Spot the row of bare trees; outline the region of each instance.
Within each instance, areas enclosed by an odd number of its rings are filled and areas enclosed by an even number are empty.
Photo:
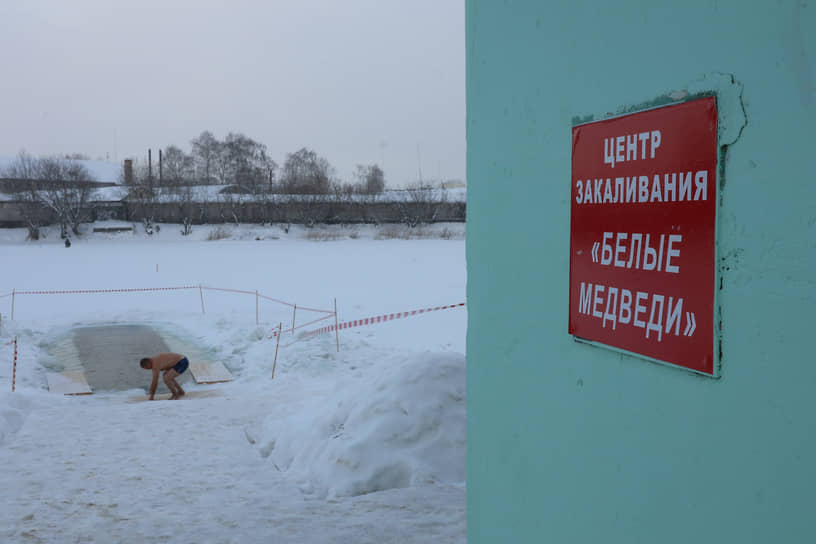
[[[127,216],[134,220],[143,220],[147,234],[156,222],[184,224],[183,234],[190,234],[193,224],[216,223],[296,223],[311,227],[319,223],[369,223],[373,224],[398,222],[414,227],[423,223],[464,220],[464,202],[449,202],[446,191],[426,186],[416,186],[403,191],[394,191],[386,197],[370,194],[355,194],[337,189],[328,194],[270,195],[245,195],[231,194],[209,195],[205,192],[194,193],[163,187],[127,200]]]
[[[358,165],[353,182],[343,183],[336,179],[335,171],[327,159],[306,147],[287,155],[281,167],[269,157],[266,146],[240,133],[228,133],[224,140],[218,140],[210,131],[205,131],[191,141],[191,152],[186,154],[180,147],[171,145],[163,150],[161,171],[157,179],[149,165],[143,164],[137,167],[133,182],[140,185],[158,186],[233,185],[245,193],[256,194],[273,193],[294,194],[327,194],[335,190],[359,194],[374,194],[382,192],[385,186],[384,172],[377,164]]]
[[[204,212],[208,200],[203,185],[227,185],[227,189],[218,199],[220,220],[238,222],[244,215],[245,195],[262,210],[262,216],[254,219],[263,222],[271,221],[274,195],[298,195],[295,220],[308,225],[333,216],[332,209],[360,212],[357,220],[378,223],[380,214],[375,212],[374,199],[385,190],[385,173],[377,164],[357,165],[353,181],[345,183],[337,179],[334,169],[327,159],[307,147],[287,154],[281,167],[268,156],[266,146],[242,134],[229,132],[223,141],[205,131],[191,141],[191,152],[187,153],[173,145],[163,150],[160,168],[146,164],[137,164],[128,180],[128,210],[145,219],[146,226],[152,223],[155,206],[160,204],[177,206],[177,213],[189,233],[190,225],[212,215]],[[70,232],[78,234],[80,223],[91,219],[95,178],[81,162],[88,157],[78,154],[62,157],[35,158],[23,151],[8,167],[0,171],[0,177],[12,182],[19,199],[24,204],[21,208],[31,239],[39,239],[41,226],[59,223],[62,238],[68,237]],[[445,203],[429,199],[427,187],[416,187],[408,192],[408,199],[393,201],[404,223],[413,225],[434,217],[435,213],[427,207]]]
[[[84,165],[74,160],[55,157],[36,158],[23,151],[0,173],[0,177],[4,177],[12,183],[21,201],[25,202],[22,211],[28,231],[29,238],[36,240],[40,238],[40,229],[54,220],[59,224],[62,238],[67,238],[70,232],[79,235],[79,224],[89,220],[90,203],[95,187],[92,182],[96,181]]]

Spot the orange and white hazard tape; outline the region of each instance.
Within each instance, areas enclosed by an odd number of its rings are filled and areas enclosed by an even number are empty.
[[[296,307],[296,305],[292,303],[287,302],[267,296],[255,291],[251,291],[225,288],[211,287],[200,285],[196,286],[161,287],[145,288],[92,289],[70,290],[32,290],[12,291],[11,293],[0,295],[0,298],[13,297],[19,295],[52,295],[77,294],[129,293],[142,292],[172,291],[196,289],[253,295],[266,300],[291,307]],[[329,314],[334,315],[333,310],[327,310],[298,306],[298,310]]]
[[[334,316],[333,311],[330,315],[326,315],[306,323],[299,325],[295,327],[273,332],[268,338],[271,339],[276,337],[279,335],[289,334],[299,329],[307,327],[316,323],[330,318]],[[287,344],[285,347],[292,344]]]
[[[336,325],[331,325],[303,333],[305,338],[328,333],[337,330],[341,330],[363,326],[376,324],[419,315],[431,312],[463,307],[467,304],[463,302],[457,304],[441,306],[417,310],[380,315],[351,321],[342,322]]]
[[[15,336],[13,341],[14,347],[13,364],[13,368],[12,387],[11,391],[15,393],[16,379],[17,353],[17,337]]]
[[[291,307],[295,307],[295,304],[287,302],[264,295],[263,294],[251,291],[223,288],[210,287],[202,286],[202,289],[206,290],[226,292],[254,295],[260,298]],[[305,311],[309,311],[321,313],[328,313],[333,314],[333,310],[326,310],[297,306],[298,309]]]
[[[197,289],[197,286],[182,286],[180,287],[139,288],[109,289],[68,290],[50,290],[28,291],[16,291],[12,294],[19,295],[41,295],[64,294],[87,294],[110,293],[148,292],[153,291],[167,291],[176,290]]]

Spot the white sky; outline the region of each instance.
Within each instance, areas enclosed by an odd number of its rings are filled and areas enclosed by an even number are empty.
[[[465,108],[464,3],[460,0],[148,0],[132,1],[90,0],[1,0],[0,5],[0,155],[16,155],[22,148],[36,155],[81,152],[96,158],[146,157],[147,149],[177,145],[189,152],[189,141],[206,129],[221,139],[230,131],[242,133],[267,145],[271,157],[281,164],[286,154],[306,145],[329,159],[341,178],[349,178],[356,163],[383,163],[388,184],[395,187],[417,181],[421,164],[422,178],[465,178]]]

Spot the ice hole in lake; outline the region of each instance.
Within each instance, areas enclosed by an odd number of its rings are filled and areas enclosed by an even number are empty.
[[[105,391],[122,391],[136,389],[148,390],[153,375],[151,371],[141,368],[139,361],[143,358],[157,353],[170,351],[184,354],[193,362],[199,356],[198,351],[169,334],[158,331],[148,324],[110,324],[75,327],[50,350],[56,361],[58,371],[83,370],[89,386],[96,392]],[[178,382],[183,386],[192,380],[188,370],[178,378]],[[169,392],[161,379],[156,393],[164,393]]]

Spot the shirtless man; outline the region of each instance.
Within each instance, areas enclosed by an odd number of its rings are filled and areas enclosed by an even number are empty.
[[[150,387],[149,396],[150,400],[154,400],[154,396],[158,385],[159,372],[165,371],[163,379],[166,385],[171,392],[171,400],[177,399],[184,395],[184,391],[176,381],[176,377],[185,372],[189,365],[188,359],[182,354],[163,352],[140,360],[140,365],[143,369],[152,369],[152,382]]]

